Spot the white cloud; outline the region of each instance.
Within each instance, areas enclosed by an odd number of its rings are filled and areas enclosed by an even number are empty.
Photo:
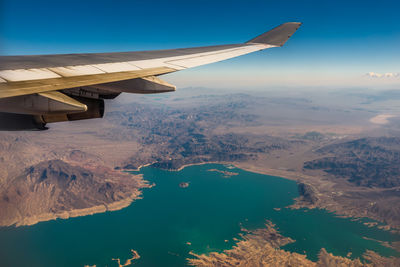
[[[366,74],[366,76],[374,78],[400,78],[400,73],[391,73],[393,72],[387,73],[380,73],[370,72]]]

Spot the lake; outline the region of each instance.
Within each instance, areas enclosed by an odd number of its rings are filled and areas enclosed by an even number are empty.
[[[239,238],[242,226],[250,230],[262,227],[268,219],[276,225],[281,234],[297,241],[285,246],[285,250],[306,253],[309,259],[316,260],[319,250],[323,247],[333,254],[343,256],[351,252],[353,257],[359,257],[367,248],[385,256],[400,256],[398,252],[383,246],[373,239],[384,241],[400,241],[400,236],[375,228],[370,228],[358,221],[338,217],[323,210],[292,210],[285,207],[292,204],[298,195],[296,182],[282,178],[259,174],[220,164],[192,165],[179,171],[170,171],[149,167],[142,168],[138,173],[142,173],[145,179],[157,185],[152,188],[143,190],[143,199],[135,201],[128,207],[122,210],[63,220],[59,219],[25,227],[8,227],[0,228],[0,257],[2,266],[82,266],[86,265],[109,266],[118,266],[114,258],[121,258],[122,263],[131,256],[131,249],[137,250],[141,258],[133,262],[135,266],[184,266],[191,250],[197,254],[230,249],[235,243],[234,238]],[[237,173],[238,175],[227,177],[222,173],[210,169]],[[188,183],[187,188],[180,183]]]

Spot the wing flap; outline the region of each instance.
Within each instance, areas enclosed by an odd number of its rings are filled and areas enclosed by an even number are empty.
[[[92,88],[119,93],[123,92],[130,93],[146,94],[159,93],[170,92],[176,90],[176,86],[170,84],[154,76],[150,76],[148,77],[140,78],[129,80],[120,81],[95,85],[88,88]]]

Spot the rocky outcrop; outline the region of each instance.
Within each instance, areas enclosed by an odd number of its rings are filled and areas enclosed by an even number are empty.
[[[342,266],[361,267],[395,266],[399,266],[400,262],[400,258],[388,257],[390,258],[383,257],[372,251],[367,251],[363,256],[363,262],[359,259],[353,259],[345,257],[336,256],[322,248],[318,256],[318,261],[315,262],[307,259],[306,255],[293,252],[286,251],[280,248],[287,244],[295,242],[294,240],[283,236],[275,229],[273,224],[267,223],[265,228],[252,231],[247,231],[247,234],[242,235],[242,240],[239,240],[233,248],[220,253],[216,252],[212,252],[208,255],[204,254],[199,255],[192,252],[191,255],[195,258],[188,258],[189,265],[202,267],[215,266],[280,266],[290,266],[295,267],[299,266],[330,267]]]
[[[318,196],[318,194],[316,190],[312,185],[300,182],[299,184],[298,182],[298,190],[299,194],[304,202],[308,202],[310,204],[316,204],[319,199]]]

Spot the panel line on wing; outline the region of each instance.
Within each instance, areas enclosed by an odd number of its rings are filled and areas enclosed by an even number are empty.
[[[72,66],[58,67],[50,68],[48,69],[64,77],[69,77],[87,75],[104,74],[105,72],[101,70],[90,65],[82,65],[78,66]]]
[[[47,69],[43,68],[41,69],[26,69],[8,70],[4,70],[0,71],[0,78],[7,81],[12,82],[24,81],[29,80],[37,80],[55,78],[60,78],[61,76]]]
[[[119,62],[115,63],[108,63],[91,65],[107,73],[111,73],[129,71],[140,70],[140,68],[132,64],[129,64],[129,62]]]

